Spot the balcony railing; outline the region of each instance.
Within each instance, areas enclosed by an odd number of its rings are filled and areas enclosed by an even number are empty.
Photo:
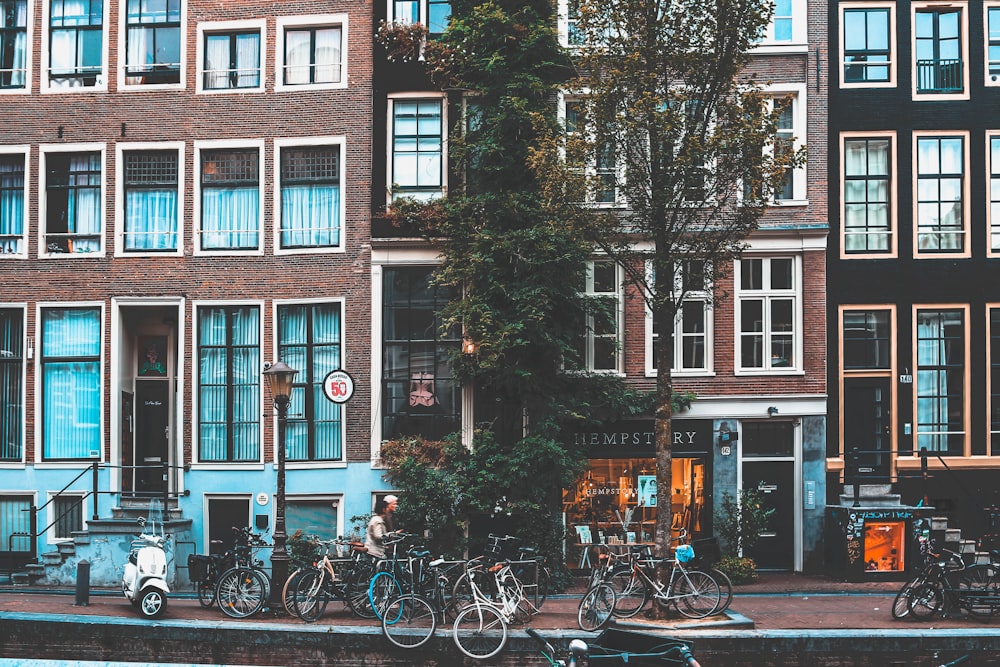
[[[917,93],[951,93],[963,91],[963,63],[961,59],[936,59],[934,60],[917,60],[916,65],[917,87]]]

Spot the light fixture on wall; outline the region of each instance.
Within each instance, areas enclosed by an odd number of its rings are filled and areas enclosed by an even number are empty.
[[[769,417],[772,417],[778,414],[779,412],[778,408],[775,406],[769,406],[767,409],[767,413]]]

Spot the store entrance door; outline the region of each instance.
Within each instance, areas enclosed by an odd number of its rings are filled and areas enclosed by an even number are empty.
[[[881,483],[889,479],[891,458],[890,403],[889,378],[856,378],[844,380],[844,441],[845,455],[849,455],[856,447],[860,452],[857,462],[859,476],[872,478],[873,483]]]
[[[763,501],[766,508],[773,510],[767,528],[762,534],[751,555],[759,569],[782,570],[792,570],[794,566],[795,532],[794,494],[795,472],[795,461],[761,461],[745,460],[743,464],[743,489],[760,488],[763,493]]]

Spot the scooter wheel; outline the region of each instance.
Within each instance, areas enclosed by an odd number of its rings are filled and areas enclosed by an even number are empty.
[[[144,617],[151,618],[156,618],[163,614],[167,607],[167,598],[165,594],[161,589],[153,587],[147,587],[140,592],[139,601],[139,608]]]

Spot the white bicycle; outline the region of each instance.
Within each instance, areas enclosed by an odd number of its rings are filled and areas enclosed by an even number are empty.
[[[471,602],[459,612],[453,626],[455,643],[464,655],[475,659],[486,659],[496,655],[505,647],[508,637],[508,625],[539,612],[525,595],[523,585],[513,572],[508,562],[496,564],[486,570],[482,564],[470,565],[468,579],[471,592]],[[494,586],[487,586],[488,576],[492,576]]]

